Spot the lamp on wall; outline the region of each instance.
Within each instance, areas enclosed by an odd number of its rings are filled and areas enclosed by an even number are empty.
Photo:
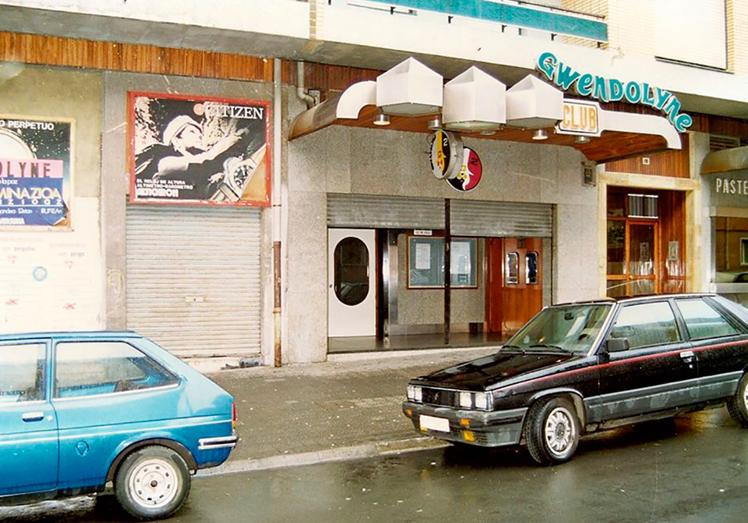
[[[388,115],[384,113],[380,110],[375,117],[373,121],[373,124],[377,126],[387,126],[391,124],[390,119]]]
[[[577,135],[575,139],[575,144],[586,144],[591,142],[590,138],[586,136],[581,135]]]
[[[441,119],[437,114],[437,116],[430,120],[429,119],[428,125],[428,129],[434,131],[438,130],[442,127],[442,123]]]
[[[538,129],[532,134],[532,139],[535,140],[539,141],[548,139],[548,135],[546,131],[543,129]]]
[[[506,121],[506,85],[479,69],[473,66],[447,83],[444,87],[444,103],[443,114],[444,126],[449,130],[465,132],[497,131]]]
[[[405,116],[421,116],[440,113],[443,101],[443,77],[423,64],[413,58],[409,58],[378,76],[376,80],[376,104],[385,114]]]
[[[538,129],[552,127],[559,121],[563,119],[563,93],[559,90],[544,82],[533,75],[529,75],[506,91],[506,113],[507,125],[528,129]]]

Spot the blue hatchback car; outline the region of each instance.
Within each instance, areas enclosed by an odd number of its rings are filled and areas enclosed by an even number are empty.
[[[90,493],[113,493],[124,509],[137,519],[163,518],[177,511],[188,496],[192,472],[224,463],[236,443],[236,409],[231,395],[149,339],[132,332],[101,332],[69,333],[62,332],[0,336],[0,501],[2,505]]]

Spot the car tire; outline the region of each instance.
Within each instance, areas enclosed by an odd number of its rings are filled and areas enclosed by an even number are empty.
[[[170,516],[182,507],[190,491],[191,479],[189,471],[184,459],[174,450],[160,446],[149,446],[132,453],[124,460],[115,477],[115,492],[117,500],[125,511],[135,518],[141,520],[161,519]]]
[[[748,428],[748,374],[744,374],[740,381],[735,395],[729,398],[727,402],[727,409],[732,418],[740,425],[744,428]]]
[[[528,452],[534,461],[542,465],[550,465],[564,462],[570,460],[577,448],[580,435],[580,423],[573,403],[567,399],[558,397],[536,401],[529,410],[524,429],[524,435]]]

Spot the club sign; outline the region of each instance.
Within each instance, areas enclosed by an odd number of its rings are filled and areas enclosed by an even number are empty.
[[[563,103],[563,119],[556,125],[556,133],[563,134],[581,135],[599,137],[602,130],[600,126],[600,105],[596,102],[565,99]]]
[[[432,172],[436,178],[441,179],[445,178],[450,179],[456,177],[462,168],[463,158],[463,144],[461,138],[457,134],[439,129],[431,136],[430,143],[430,152],[429,156]]]
[[[447,179],[448,184],[454,189],[460,192],[469,192],[476,188],[481,179],[483,169],[481,160],[476,151],[466,146],[463,153],[463,159],[460,171],[454,178]]]

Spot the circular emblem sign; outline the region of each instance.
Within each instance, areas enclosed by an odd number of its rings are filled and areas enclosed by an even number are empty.
[[[47,277],[48,273],[46,268],[41,266],[36,266],[38,267],[34,267],[32,274],[34,279],[39,282],[44,281]]]
[[[459,172],[460,167],[462,163],[463,145],[459,135],[446,131],[440,129],[432,135],[430,143],[430,160],[432,171],[435,177],[439,179],[455,177]]]
[[[477,153],[469,147],[464,147],[463,159],[460,170],[455,177],[447,180],[448,184],[457,191],[464,192],[468,192],[472,190],[477,186],[481,179],[482,173],[482,163]]]

